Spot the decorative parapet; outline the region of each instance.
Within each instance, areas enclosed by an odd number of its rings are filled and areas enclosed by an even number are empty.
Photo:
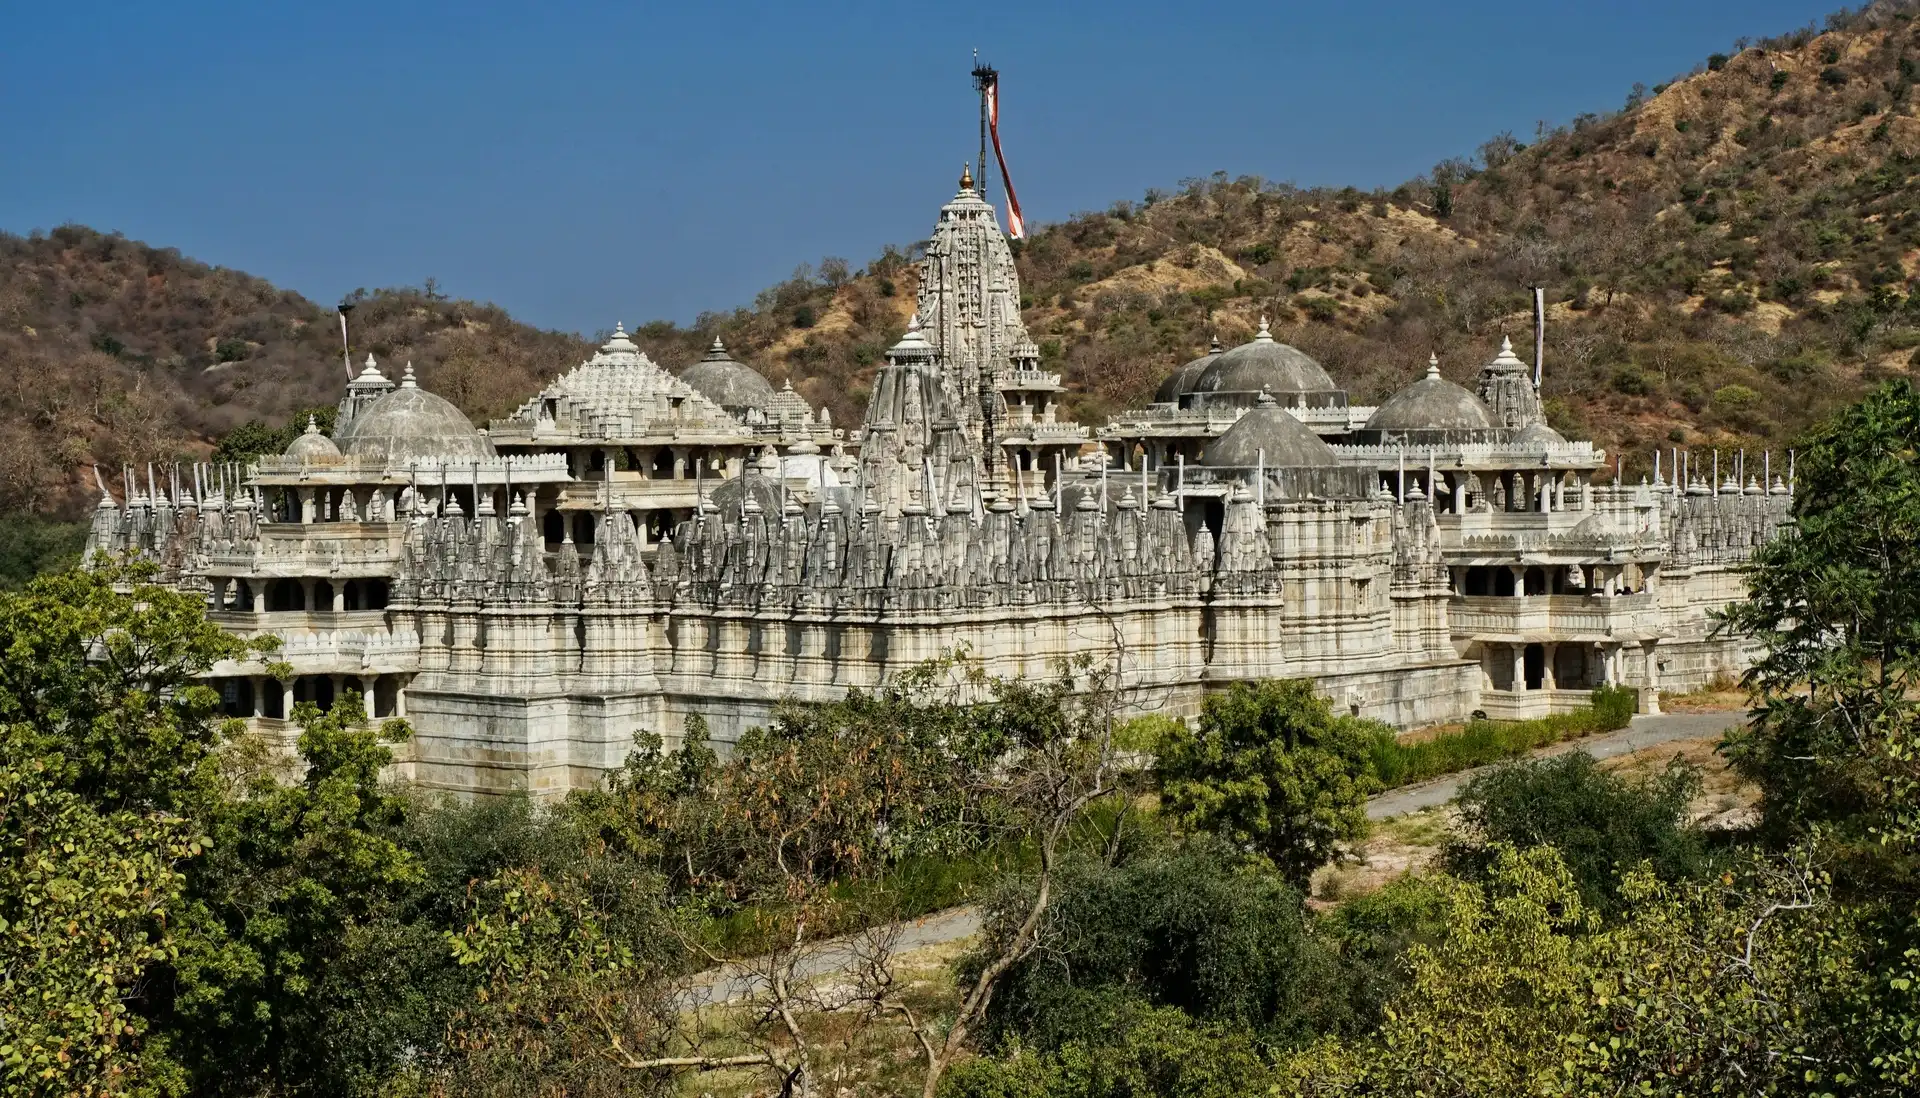
[[[479,459],[416,459],[402,464],[364,456],[350,457],[323,464],[276,456],[262,457],[248,467],[248,477],[262,479],[295,476],[305,479],[318,477],[328,482],[436,483],[442,480],[452,484],[549,483],[571,481],[566,455],[555,453],[501,455]]]
[[[1380,444],[1334,444],[1331,449],[1344,460],[1386,469],[1404,460],[1409,468],[1426,465],[1430,457],[1441,468],[1574,468],[1597,467],[1606,456],[1589,441],[1553,444],[1468,443],[1443,446],[1407,446]]]

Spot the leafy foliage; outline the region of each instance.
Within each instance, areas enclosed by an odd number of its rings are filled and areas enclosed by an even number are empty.
[[[1186,827],[1216,833],[1238,848],[1266,859],[1299,888],[1313,871],[1336,855],[1338,845],[1359,835],[1364,825],[1364,800],[1375,787],[1367,752],[1380,727],[1376,723],[1334,714],[1309,681],[1268,681],[1236,684],[1206,699],[1197,728],[1172,730],[1160,740],[1157,767],[1166,812]]]
[[[1048,1051],[1121,1025],[1133,999],[1178,1009],[1193,1018],[1257,1034],[1265,1042],[1284,1042],[1342,1027],[1342,974],[1334,951],[1310,934],[1301,894],[1273,873],[1236,868],[1234,853],[1216,841],[1201,841],[1174,849],[1147,853],[1117,867],[1089,859],[1073,863],[1060,879],[1058,901],[1048,910],[1038,949],[1011,969],[991,1008],[989,1031],[998,1042],[1022,1041]],[[1024,894],[995,905],[986,925],[989,938],[1005,933],[1011,921],[1005,910],[1025,911]]]
[[[1506,764],[1472,778],[1458,797],[1459,825],[1445,857],[1450,871],[1465,879],[1483,879],[1497,848],[1548,845],[1557,849],[1587,907],[1608,916],[1622,906],[1621,877],[1643,864],[1661,880],[1674,881],[1694,876],[1705,868],[1705,849],[1699,832],[1688,824],[1687,811],[1701,784],[1697,772],[1681,764],[1671,765],[1662,775],[1639,781],[1605,772],[1584,751]]]

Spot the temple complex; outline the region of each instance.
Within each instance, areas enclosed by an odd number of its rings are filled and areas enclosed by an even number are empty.
[[[593,784],[623,760],[642,729],[672,740],[697,715],[723,743],[766,719],[781,700],[825,701],[961,648],[995,676],[1044,675],[1058,659],[1087,654],[1108,667],[1133,708],[1189,717],[1207,693],[1242,679],[1308,677],[1342,710],[1409,728],[1483,713],[1518,718],[1572,709],[1598,684],[1632,686],[1652,711],[1662,689],[1688,689],[1747,666],[1749,650],[1710,631],[1710,611],[1745,596],[1742,564],[1790,518],[1791,478],[1701,467],[1676,453],[1639,484],[1620,484],[1603,452],[1548,427],[1530,367],[1503,343],[1470,389],[1441,378],[1436,360],[1378,407],[1358,407],[1316,361],[1261,329],[1248,344],[1213,349],[1170,375],[1149,404],[1092,429],[1065,417],[1060,376],[1046,371],[1020,317],[1018,272],[993,210],[963,177],[921,260],[918,312],[875,375],[864,422],[841,427],[715,343],[676,374],[642,353],[623,330],[508,416],[480,428],[404,366],[396,383],[372,358],[346,388],[331,437],[311,425],[277,458],[125,474],[122,499],[102,487],[88,550],[153,561],[165,582],[203,594],[213,619],[239,635],[275,634],[294,677],[280,682],[260,662],[223,664],[210,673],[231,714],[288,734],[295,705],[360,693],[372,717],[405,716],[417,729],[404,762],[416,782],[466,795],[522,790],[546,797]]]

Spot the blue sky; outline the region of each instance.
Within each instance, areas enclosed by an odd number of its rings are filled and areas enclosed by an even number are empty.
[[[1604,4],[1421,1],[1017,4],[492,3],[32,3],[16,0],[0,34],[0,228],[19,233],[77,221],[263,276],[327,304],[353,288],[438,281],[447,293],[496,302],[536,325],[583,331],[734,307],[805,262],[836,254],[860,265],[884,245],[923,238],[978,135],[968,73],[973,46],[1003,72],[1002,138],[1029,222],[1055,220],[1217,170],[1310,184],[1392,185],[1505,129],[1529,141],[1536,122],[1618,107],[1634,81],[1661,83],[1745,35],[1772,35],[1823,17],[1837,0],[1618,0]]]

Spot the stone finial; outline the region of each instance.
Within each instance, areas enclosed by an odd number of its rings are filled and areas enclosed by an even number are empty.
[[[406,389],[413,389],[418,387],[415,377],[413,365],[409,359],[405,366],[401,383],[401,388]]]
[[[1210,337],[1209,348],[1209,353],[1214,354],[1220,354],[1224,352],[1224,348],[1222,343],[1217,334]]]
[[[963,171],[959,181],[959,187],[961,191],[971,191],[974,187],[974,181],[971,174],[971,164],[963,162]]]
[[[1436,380],[1440,378],[1440,372],[1438,363],[1437,352],[1430,355],[1430,359],[1426,374],[1426,378],[1432,380]]]
[[[318,427],[316,417],[310,412],[304,434],[310,436],[316,436],[320,434],[320,430]]]
[[[1268,317],[1263,314],[1259,320],[1259,327],[1255,337],[1255,342],[1274,342],[1273,337],[1270,331]]]
[[[623,323],[617,321],[614,332],[606,344],[602,346],[601,351],[608,353],[634,353],[638,351],[638,347],[633,343],[624,330]]]

